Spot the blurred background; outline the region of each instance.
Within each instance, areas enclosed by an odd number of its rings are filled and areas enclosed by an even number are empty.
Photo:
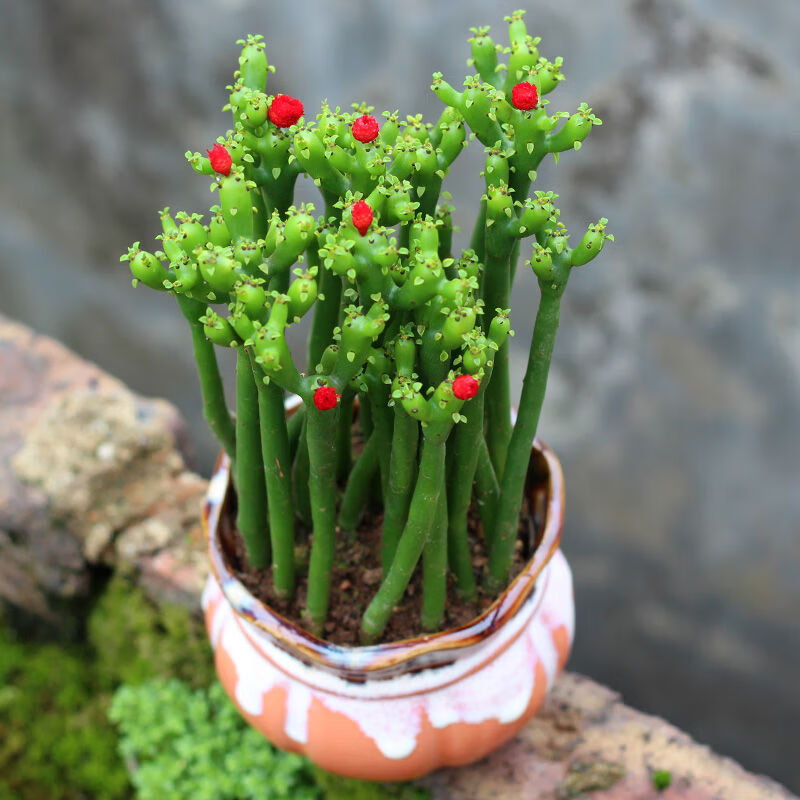
[[[590,220],[607,215],[618,242],[571,280],[540,433],[562,458],[568,490],[564,548],[574,568],[578,606],[577,641],[570,667],[618,689],[636,707],[664,716],[715,748],[800,790],[800,292],[797,250],[800,172],[800,4],[777,0],[563,0],[558,4],[530,1],[527,20],[544,56],[564,56],[566,80],[551,97],[551,110],[572,110],[584,99],[604,121],[581,149],[541,168],[536,188],[555,190],[574,239]],[[58,339],[143,393],[174,400],[196,432],[193,467],[208,472],[216,449],[203,423],[187,331],[170,297],[132,288],[119,256],[133,240],[152,241],[159,207],[202,211],[210,205],[208,182],[185,165],[184,150],[204,150],[231,122],[220,112],[238,55],[235,40],[248,32],[265,34],[269,61],[277,67],[269,88],[299,96],[312,116],[323,98],[346,107],[357,101],[435,120],[442,107],[427,87],[436,70],[457,87],[465,74],[470,26],[491,24],[497,42],[507,42],[503,17],[522,3],[479,0],[298,0],[288,3],[260,0],[0,0],[6,38],[0,53],[0,175],[0,311]],[[474,144],[456,163],[444,186],[453,196],[464,245],[481,190],[482,147]],[[537,300],[537,284],[528,270],[519,269],[512,308],[514,376],[519,389]],[[314,199],[308,181],[298,199]]]

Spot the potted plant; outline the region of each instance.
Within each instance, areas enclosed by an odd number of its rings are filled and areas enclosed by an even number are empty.
[[[436,73],[431,87],[445,107],[435,124],[386,112],[381,120],[364,104],[349,112],[325,104],[312,122],[299,99],[265,93],[269,67],[260,36],[241,41],[243,48],[228,99],[234,126],[204,154],[186,153],[193,169],[212,178],[220,199],[209,216],[163,211],[159,251],[131,247],[126,256],[135,282],[173,294],[190,326],[207,421],[223,447],[205,507],[212,572],[203,602],[221,681],[248,720],[280,747],[305,753],[332,772],[373,779],[409,778],[440,766],[474,761],[509,737],[535,712],[570,651],[573,613],[570,572],[558,548],[563,510],[563,481],[557,459],[545,445],[535,440],[564,289],[573,270],[594,258],[610,237],[601,218],[572,248],[551,191],[530,191],[543,158],[578,148],[598,120],[584,103],[573,113],[548,114],[546,97],[562,81],[561,60],[547,61],[517,11],[508,19],[510,47],[496,46],[485,28],[472,30],[472,74],[459,92]],[[510,294],[520,250],[529,243],[541,294],[516,420],[513,424],[509,379]],[[452,163],[473,138],[485,148],[484,186],[469,249],[454,253],[451,209],[441,190]],[[237,352],[235,414],[229,413],[214,348],[233,347]],[[288,349],[286,330],[308,314],[311,318],[305,366]],[[292,200],[298,177],[311,178],[322,196],[323,213]]]

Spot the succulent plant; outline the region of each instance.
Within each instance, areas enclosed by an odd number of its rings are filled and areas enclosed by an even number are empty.
[[[467,532],[469,503],[477,502],[489,557],[483,581],[493,592],[509,579],[530,451],[541,409],[564,290],[573,269],[593,259],[611,237],[602,218],[572,248],[551,191],[530,191],[542,159],[579,147],[598,120],[583,103],[574,114],[548,113],[548,96],[562,79],[561,62],[539,56],[539,39],[528,35],[521,11],[508,16],[510,47],[495,45],[486,28],[472,29],[472,73],[459,92],[436,73],[431,88],[445,106],[435,124],[385,111],[382,120],[363,104],[348,112],[325,104],[310,122],[299,98],[267,95],[268,64],[261,36],[246,38],[228,95],[234,126],[205,152],[185,154],[194,171],[211,176],[219,197],[209,216],[161,211],[160,249],[151,253],[134,244],[125,256],[136,283],[173,294],[190,326],[207,421],[231,459],[238,500],[237,521],[252,567],[270,567],[276,595],[289,598],[296,587],[295,531],[298,520],[313,530],[305,614],[310,628],[319,633],[327,616],[336,536],[353,535],[375,484],[383,506],[382,581],[362,618],[362,640],[378,639],[422,559],[423,580],[422,623],[429,630],[442,624],[450,571],[461,596],[475,597],[477,582]],[[509,371],[510,295],[520,249],[533,243],[529,262],[542,291],[516,421],[512,426]],[[456,158],[474,138],[485,148],[484,185],[469,249],[454,253],[452,213],[441,185]],[[228,412],[214,347],[237,348],[236,413]],[[286,340],[287,329],[311,312],[306,365],[297,364]],[[322,214],[310,204],[294,204],[295,183],[301,174],[311,179],[321,194]],[[355,459],[350,445],[355,398],[365,447]],[[288,420],[283,407],[287,392],[303,399],[300,412]]]

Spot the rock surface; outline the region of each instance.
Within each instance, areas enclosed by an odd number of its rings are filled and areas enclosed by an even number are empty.
[[[169,546],[172,560],[183,559],[195,566],[194,582],[185,588],[185,601],[194,607],[205,562],[197,550],[202,540],[198,513],[207,482],[187,470],[177,447],[184,429],[176,408],[162,400],[148,400],[132,394],[125,386],[56,343],[0,316],[0,598],[65,638],[75,635],[83,606],[91,592],[93,575],[99,565],[137,568],[145,564],[147,573],[154,573],[153,560]],[[173,579],[170,592],[177,594]]]
[[[717,755],[662,719],[643,714],[625,705],[618,694],[580,675],[565,672],[555,683],[540,712],[513,741],[480,762],[467,767],[439,771],[420,782],[432,791],[435,800],[566,800],[589,797],[602,800],[791,800],[794,796],[768,778],[747,773],[737,763]],[[653,786],[656,772],[668,772],[669,785],[660,791]]]
[[[800,491],[800,293],[795,245],[800,177],[800,4],[783,0],[563,0],[529,5],[528,21],[548,56],[564,55],[567,79],[554,96],[554,107],[571,109],[584,98],[604,120],[580,150],[540,169],[539,188],[559,191],[565,220],[574,230],[600,215],[608,216],[618,244],[575,277],[568,293],[540,432],[562,457],[569,489],[564,547],[574,567],[578,597],[578,634],[573,666],[619,689],[638,707],[666,715],[703,740],[800,789],[798,668],[800,664]],[[182,162],[185,149],[202,150],[230,123],[219,111],[236,57],[235,39],[250,31],[265,33],[276,72],[270,89],[298,95],[314,110],[324,96],[343,106],[359,101],[432,118],[440,107],[427,88],[434,69],[458,84],[464,73],[469,25],[491,24],[498,39],[517,0],[479,0],[262,3],[251,0],[153,0],[99,4],[93,0],[0,0],[7,39],[0,53],[3,183],[0,205],[0,310],[60,339],[146,395],[167,396],[204,440],[193,464],[206,475],[217,449],[204,427],[187,332],[170,298],[131,288],[118,256],[132,240],[150,241],[160,207],[208,208],[207,183]],[[519,269],[512,313],[515,377],[519,384],[537,294],[529,271]],[[478,146],[466,152],[447,179],[466,239],[482,153]],[[76,555],[64,540],[64,564]],[[306,181],[300,199],[314,198]]]

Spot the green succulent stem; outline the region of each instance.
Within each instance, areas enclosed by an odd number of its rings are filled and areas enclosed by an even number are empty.
[[[373,436],[377,441],[377,454],[381,480],[381,493],[384,500],[387,496],[390,473],[390,461],[393,433],[393,423],[392,410],[383,403],[377,402],[370,392],[369,400],[371,408],[371,414],[373,425]]]
[[[342,286],[342,279],[330,270],[323,267],[320,269],[319,284],[319,291],[323,299],[317,301],[308,342],[308,365],[309,371],[313,372],[314,367],[319,364],[325,349],[331,342],[333,331],[339,322]]]
[[[180,309],[190,326],[193,351],[201,386],[204,418],[221,445],[233,462],[236,458],[236,430],[226,403],[223,385],[213,344],[206,337],[203,326],[199,319],[205,312],[204,305],[181,294],[175,294]]]
[[[352,466],[345,488],[340,505],[339,514],[339,525],[345,532],[352,533],[356,531],[363,510],[369,498],[375,476],[378,471],[378,439],[372,434]]]
[[[309,493],[309,454],[307,440],[307,429],[308,423],[306,415],[299,435],[299,439],[292,469],[292,491],[295,513],[298,519],[309,528],[312,524],[311,503]]]
[[[495,520],[495,515],[500,493],[498,481],[492,465],[485,438],[482,434],[477,441],[477,462],[475,476],[476,503],[481,517],[485,539],[488,547],[491,547],[491,541]]]
[[[250,358],[246,347],[240,347],[237,353],[236,376],[236,396],[237,402],[236,427],[237,456],[235,469],[237,497],[237,527],[245,543],[250,564],[255,568],[264,568],[270,563],[269,538],[266,525],[267,515],[267,500],[264,463],[262,454],[259,415],[259,398]]]
[[[268,513],[272,560],[272,573],[275,592],[281,599],[293,596],[295,585],[294,552],[294,515],[291,491],[291,469],[290,448],[285,411],[283,390],[273,382],[267,385],[263,381],[263,373],[251,355],[252,367],[258,390],[258,404],[263,464],[268,502]]]
[[[486,201],[482,199],[478,214],[475,221],[470,241],[470,249],[474,251],[479,261],[483,263],[485,256],[486,215],[487,212]]]
[[[394,420],[389,467],[389,476],[384,514],[381,547],[383,574],[387,575],[393,561],[399,540],[407,519],[416,470],[419,435],[419,423],[405,412],[401,405],[397,404],[394,410]]]
[[[432,437],[423,437],[418,476],[411,502],[407,521],[399,541],[391,567],[365,612],[362,619],[362,639],[365,643],[375,641],[382,633],[394,608],[401,600],[433,528],[438,508],[439,496],[444,489],[446,450],[444,442]]]
[[[446,494],[444,490],[439,493],[432,528],[423,550],[423,589],[421,623],[424,630],[434,631],[439,628],[444,618],[447,593],[448,551],[448,531]]]
[[[340,408],[321,411],[312,406],[307,406],[307,438],[310,468],[308,481],[313,525],[313,535],[308,575],[308,587],[306,607],[306,615],[314,632],[321,632],[327,613],[329,602],[335,541],[336,517],[336,432]]]
[[[506,462],[506,455],[511,435],[509,342],[505,341],[494,355],[492,378],[486,391],[487,444],[494,469],[498,478],[502,475]],[[510,276],[510,260],[514,239],[504,237],[500,231],[492,228],[500,227],[503,223],[497,223],[486,233],[486,259],[484,296],[487,309],[493,313],[497,308],[507,309],[510,304],[511,281]],[[487,313],[485,321],[487,329],[492,315]]]
[[[563,286],[556,292],[542,285],[542,294],[535,322],[532,342],[521,395],[518,415],[509,446],[506,466],[500,484],[500,494],[492,533],[487,586],[492,592],[504,586],[508,578],[511,567],[531,447],[535,436],[542,407],[560,314],[560,306]]]
[[[346,481],[350,471],[352,460],[352,435],[353,411],[355,392],[348,387],[343,393],[340,402],[340,412],[337,430],[337,477],[339,481]]]
[[[287,424],[287,432],[289,443],[291,463],[292,465],[295,459],[305,419],[305,407],[301,405],[300,407],[296,409],[288,419]]]
[[[465,423],[456,426],[450,437],[448,448],[451,454],[451,467],[448,477],[448,515],[447,540],[450,567],[455,577],[458,591],[463,598],[470,600],[476,596],[477,588],[468,538],[467,525],[468,510],[471,502],[481,442],[483,438],[485,383],[482,383],[477,395],[464,407]]]

